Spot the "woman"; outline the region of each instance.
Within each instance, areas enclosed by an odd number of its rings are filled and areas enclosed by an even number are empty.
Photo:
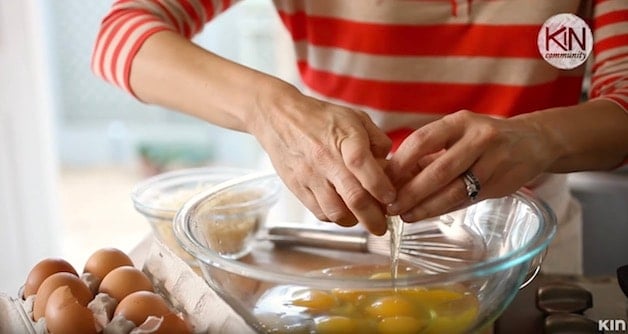
[[[568,258],[553,260],[556,271],[578,273],[581,267],[578,207],[570,199],[564,176],[549,174],[585,170],[615,168],[628,157],[628,34],[626,22],[628,3],[622,0],[593,1],[497,0],[474,1],[408,0],[274,0],[278,12],[294,42],[300,74],[307,91],[302,92],[285,82],[220,57],[189,41],[206,23],[232,5],[232,1],[188,0],[116,0],[103,22],[94,50],[92,66],[95,73],[144,101],[183,112],[220,126],[254,135],[266,151],[278,173],[289,188],[317,218],[350,227],[359,221],[374,234],[385,233],[384,214],[399,214],[410,222],[437,215],[482,199],[503,196],[527,184],[549,202],[560,220],[559,236],[553,244],[554,254],[569,254]],[[558,13],[573,13],[591,21],[595,40],[590,99],[579,104],[585,65],[566,71],[551,66],[540,56],[536,38],[545,20]]]

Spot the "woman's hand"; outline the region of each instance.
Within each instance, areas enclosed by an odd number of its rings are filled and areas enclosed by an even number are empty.
[[[387,207],[389,215],[401,214],[405,221],[412,222],[446,213],[472,203],[473,199],[469,196],[463,176],[469,171],[475,176],[479,183],[480,189],[476,200],[504,196],[517,190],[526,183],[547,169],[555,158],[554,152],[541,128],[530,122],[520,119],[499,119],[466,111],[460,111],[428,124],[412,133],[400,146],[388,164],[387,171],[398,190],[396,201]]]
[[[386,229],[384,204],[391,203],[396,197],[395,189],[383,169],[383,163],[391,148],[391,141],[370,119],[366,113],[325,102],[303,95],[291,87],[285,86],[282,94],[269,101],[262,96],[259,110],[247,131],[256,137],[269,155],[276,170],[287,186],[316,217],[323,221],[331,221],[343,226],[353,226],[359,221],[372,233],[380,235],[385,233]]]

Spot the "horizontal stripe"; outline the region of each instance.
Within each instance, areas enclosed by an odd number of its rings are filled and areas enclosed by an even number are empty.
[[[194,24],[191,18],[186,12],[179,1],[166,0],[162,0],[162,3],[166,8],[173,16],[177,18],[177,20],[181,22],[181,26],[179,28],[179,33],[189,39],[192,35],[192,29],[191,25]]]
[[[597,75],[593,76],[590,88],[592,96],[598,96],[608,92],[609,89],[612,89],[616,82],[620,81],[625,75],[614,73],[616,74],[604,75]]]
[[[112,39],[119,28],[127,18],[135,17],[138,13],[131,11],[122,11],[114,13],[103,21],[101,32],[100,30],[94,53],[95,55],[93,63],[96,69],[96,73],[109,79],[112,77],[105,75],[105,55],[110,49]]]
[[[130,84],[130,75],[132,62],[135,56],[146,39],[152,35],[160,31],[169,30],[167,26],[156,26],[152,28],[145,31],[136,41],[131,47],[126,57],[124,65],[124,83],[122,86],[123,89],[129,92],[134,96],[137,94],[134,93]]]
[[[274,0],[280,16],[296,41],[300,72],[306,85],[323,97],[361,107],[391,131],[412,124],[417,124],[436,114],[443,114],[463,109],[506,116],[555,106],[578,103],[584,66],[572,71],[561,71],[546,64],[539,56],[536,39],[541,23],[553,14],[576,12],[581,2],[577,0],[458,0],[453,1],[427,0]],[[205,22],[237,1],[221,0],[129,0],[115,2],[98,35],[92,61],[94,72],[126,90],[131,90],[128,83],[132,61],[143,42],[155,32],[176,24],[181,34],[189,38],[202,28]],[[609,96],[625,105],[628,95],[626,88],[628,73],[624,60],[628,55],[628,1],[624,0],[595,1],[593,28],[595,43],[591,96]]]
[[[152,8],[151,12],[155,15],[159,15],[163,19],[167,18],[166,22],[172,26],[175,31],[183,31],[183,27],[184,23],[183,23],[181,18],[174,15],[171,10],[169,10],[168,6],[164,4],[166,0],[157,0],[152,2],[157,5],[159,9]]]
[[[600,41],[607,38],[623,33],[625,34],[628,33],[628,18],[623,22],[612,24],[607,25],[595,30],[593,36],[595,41]]]
[[[544,13],[575,12],[578,8],[578,1],[570,0],[518,0],[498,1],[486,0],[458,1],[454,2],[445,0],[437,1],[391,0],[357,0],[349,1],[327,0],[304,1],[300,0],[274,0],[275,6],[286,14],[293,14],[305,11],[308,15],[379,24],[421,25],[448,24],[466,24],[471,22],[475,24],[507,25],[532,24],[540,25],[549,17]],[[542,5],[543,10],[529,10]]]
[[[304,94],[323,100],[350,108],[363,111],[367,113],[375,124],[385,131],[391,131],[403,127],[418,128],[430,122],[443,116],[443,113],[431,113],[421,110],[412,113],[393,110],[382,111],[378,109],[375,109],[363,104],[349,102],[320,94],[306,86],[303,87]]]
[[[122,20],[111,25],[109,30],[104,33],[101,40],[96,53],[99,57],[94,57],[94,62],[93,66],[97,67],[97,73],[118,86],[128,87],[127,79],[124,73],[124,68],[131,60],[131,56],[121,50],[128,50],[134,47],[134,43],[141,38],[143,34],[158,27],[162,30],[171,28],[162,21],[158,20],[153,16],[142,12],[130,12],[131,18]],[[134,39],[127,39],[133,34]]]
[[[448,113],[463,109],[468,109],[482,113],[504,116],[513,115],[556,106],[575,105],[579,100],[582,82],[582,78],[576,77],[560,77],[552,82],[534,86],[524,87],[490,84],[467,85],[463,84],[407,83],[385,82],[359,79],[331,74],[310,68],[303,62],[299,62],[299,70],[305,83],[311,89],[323,95],[353,103],[357,103],[381,110],[395,110],[409,112],[423,111],[433,113]]]
[[[625,34],[613,36],[600,41],[594,42],[594,48],[593,52],[595,56],[596,55],[603,51],[626,46],[628,45],[628,33]]]
[[[625,22],[628,17],[628,8],[616,11],[597,16],[594,19],[594,27],[595,29],[603,27],[612,24],[616,23]]]
[[[529,58],[538,58],[539,54],[536,41],[539,27],[526,25],[516,26],[462,25],[432,26],[410,26],[394,25],[386,26],[375,24],[363,23],[319,17],[308,17],[302,12],[290,15],[280,12],[280,16],[291,32],[294,40],[299,41],[305,39],[314,45],[336,47],[358,52],[374,54],[415,56],[419,55],[428,56],[450,55],[457,56],[516,57]]]
[[[604,66],[598,67],[593,77],[597,80],[600,80],[606,77],[611,76],[616,76],[619,78],[623,77],[628,78],[626,74],[628,70],[628,62],[624,59],[621,60],[605,62]]]
[[[145,18],[146,21],[142,22],[138,22],[138,26],[136,29],[128,30],[123,40],[116,48],[113,60],[112,61],[114,77],[112,79],[122,85],[128,86],[127,67],[129,67],[132,60],[132,58],[136,55],[129,52],[133,49],[139,49],[139,42],[145,40],[150,33],[167,29],[163,25],[163,23],[158,21],[149,21],[149,18]]]
[[[385,56],[351,52],[342,49],[313,46],[300,41],[296,46],[297,60],[307,60],[309,66],[315,69],[358,78],[386,81],[408,82],[463,83],[493,83],[513,85],[537,84],[555,80],[559,72],[542,59],[512,58],[469,57],[457,56],[433,57]]]
[[[184,0],[177,1],[180,5],[182,9],[190,19],[188,21],[188,25],[191,31],[189,37],[192,37],[196,32],[200,31],[201,27],[205,22],[201,20],[201,14],[197,12],[197,8],[190,2],[192,1]]]
[[[149,16],[141,16],[139,20],[135,22],[127,29],[119,31],[122,35],[120,41],[115,45],[110,64],[112,65],[112,80],[118,84],[122,84],[124,79],[123,74],[124,65],[128,57],[127,52],[124,52],[124,48],[129,49],[129,45],[133,45],[136,40],[140,37],[143,32],[152,25],[154,26],[161,24],[159,21],[155,22],[153,18]]]
[[[611,49],[603,50],[598,53],[594,51],[595,55],[595,59],[594,59],[596,63],[602,62],[608,59],[613,59],[619,56],[621,56],[625,54],[628,54],[628,45],[620,47],[618,47]]]
[[[596,2],[594,6],[595,16],[599,16],[620,10],[625,9],[628,7],[625,0],[609,0],[605,1],[594,1]]]
[[[625,64],[628,68],[628,64],[625,59],[628,58],[628,46],[625,51],[626,52],[616,54],[615,56],[605,58],[603,61],[596,62],[592,68],[593,73],[598,73],[599,71],[603,71],[608,67],[614,66],[617,64]]]
[[[119,82],[115,81],[113,73],[114,73],[113,68],[115,65],[113,61],[115,50],[125,33],[138,22],[142,20],[147,15],[134,15],[124,20],[118,20],[114,23],[112,23],[109,34],[105,40],[105,50],[102,60],[103,65],[101,67],[104,76],[111,79],[115,83],[119,85]]]

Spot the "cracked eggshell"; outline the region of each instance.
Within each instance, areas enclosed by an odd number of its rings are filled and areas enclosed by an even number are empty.
[[[55,289],[61,286],[68,286],[77,300],[81,303],[82,306],[86,306],[93,297],[92,293],[87,286],[78,276],[65,272],[60,272],[52,275],[45,279],[40,286],[35,297],[33,308],[33,319],[36,321],[43,317],[49,297]]]
[[[45,313],[46,326],[50,334],[74,333],[97,334],[100,329],[97,325],[92,311],[83,305],[74,295],[72,290],[67,286],[60,286],[51,293],[46,304]]]

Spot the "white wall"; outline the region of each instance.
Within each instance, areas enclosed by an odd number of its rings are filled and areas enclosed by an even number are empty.
[[[0,290],[15,296],[31,266],[43,257],[59,255],[57,245],[59,225],[55,195],[55,157],[52,126],[52,104],[45,64],[46,50],[41,32],[44,18],[38,10],[40,3],[36,0],[0,0],[0,250]]]

